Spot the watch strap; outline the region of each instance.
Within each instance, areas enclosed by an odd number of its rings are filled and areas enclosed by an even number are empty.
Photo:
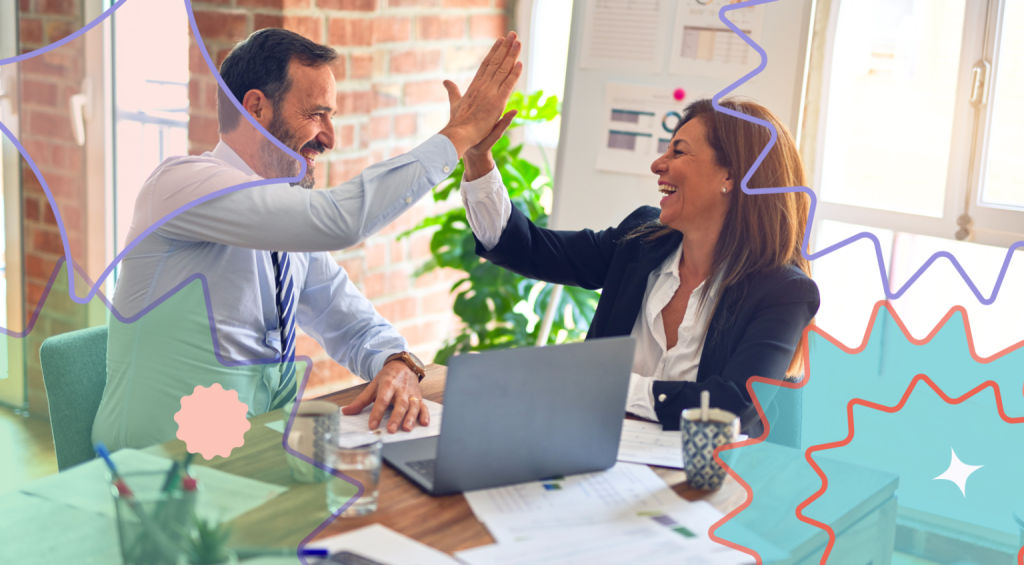
[[[418,377],[419,381],[422,381],[425,376],[425,370],[413,357],[408,351],[402,351],[404,352],[397,353],[390,356],[386,359],[385,364],[392,361],[403,361]]]

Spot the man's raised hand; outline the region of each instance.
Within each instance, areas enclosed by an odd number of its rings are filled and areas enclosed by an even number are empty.
[[[451,116],[449,124],[440,132],[451,140],[460,158],[472,147],[478,144],[491,134],[502,117],[502,113],[522,72],[522,64],[518,60],[522,46],[515,32],[511,32],[504,38],[497,41],[481,64],[474,78],[463,95],[453,82],[445,80],[444,85],[448,93],[451,106]]]

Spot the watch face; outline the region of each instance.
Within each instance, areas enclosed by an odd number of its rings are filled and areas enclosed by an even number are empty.
[[[411,352],[407,352],[412,361],[421,369],[425,369],[424,363],[414,354]]]

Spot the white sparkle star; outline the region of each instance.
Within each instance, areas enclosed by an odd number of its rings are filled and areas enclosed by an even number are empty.
[[[966,498],[965,488],[968,477],[975,471],[984,466],[980,466],[967,465],[959,460],[951,447],[952,458],[949,468],[942,474],[932,480],[948,480],[956,484],[960,489]]]

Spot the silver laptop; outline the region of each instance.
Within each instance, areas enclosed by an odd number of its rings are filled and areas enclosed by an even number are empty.
[[[604,470],[614,465],[617,455],[636,341],[630,337],[617,337],[553,346],[496,351],[452,357],[449,364],[440,436],[383,445],[383,456],[386,462],[429,494],[437,496],[571,474]]]

